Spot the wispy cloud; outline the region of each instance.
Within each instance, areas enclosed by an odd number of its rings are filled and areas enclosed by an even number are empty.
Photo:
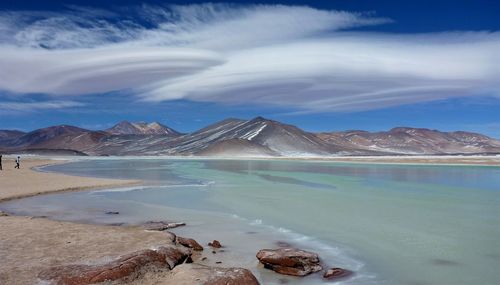
[[[60,96],[88,94],[130,89],[142,100],[157,101],[180,99],[212,102],[287,106],[307,112],[318,112],[362,110],[462,96],[473,96],[479,94],[498,95],[500,74],[500,33],[474,32],[404,35],[349,31],[355,27],[384,24],[391,21],[368,14],[321,10],[305,7],[274,5],[254,5],[248,6],[203,4],[198,5],[159,7],[149,5],[128,10],[128,14],[74,7],[65,13],[1,12],[0,20],[0,89],[16,93],[43,93]]]
[[[0,102],[0,110],[3,112],[26,112],[43,110],[58,109],[62,109],[76,107],[81,107],[86,105],[83,103],[72,101],[45,101],[43,102]]]

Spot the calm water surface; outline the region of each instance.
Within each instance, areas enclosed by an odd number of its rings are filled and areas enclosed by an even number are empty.
[[[403,284],[416,285],[439,284],[500,284],[500,167],[464,166],[422,166],[261,160],[129,159],[99,159],[47,167],[43,170],[61,172],[76,175],[118,178],[141,179],[146,183],[142,186],[100,191],[44,195],[1,204],[0,209],[22,214],[46,215],[56,219],[105,223],[126,222],[138,222],[153,219],[185,220],[189,226],[175,230],[176,233],[194,237],[204,242],[217,238],[227,245],[227,255],[234,258],[234,264],[252,269],[264,284],[279,284],[281,276],[258,268],[254,253],[262,247],[275,247],[275,241],[283,241],[318,252],[326,265],[344,267],[356,271],[356,275],[339,284]],[[315,275],[304,279],[286,278],[290,284],[323,284],[322,280]],[[120,215],[109,216],[103,213],[110,210],[120,211]]]

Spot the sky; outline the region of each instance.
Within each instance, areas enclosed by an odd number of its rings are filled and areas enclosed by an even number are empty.
[[[296,125],[308,131],[333,131],[353,129],[380,131],[400,126],[421,127],[448,131],[461,130],[478,132],[500,139],[500,1],[385,1],[233,1],[229,2],[175,1],[19,1],[3,0],[0,4],[0,129],[18,129],[26,131],[57,124],[67,124],[92,129],[105,129],[122,120],[137,121],[157,121],[182,132],[190,132],[228,117],[247,119],[260,116]]]

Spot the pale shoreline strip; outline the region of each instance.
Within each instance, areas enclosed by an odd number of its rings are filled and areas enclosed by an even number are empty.
[[[127,180],[98,178],[74,176],[56,173],[36,171],[35,168],[61,163],[66,163],[71,161],[59,160],[37,159],[26,159],[21,162],[21,169],[14,169],[14,163],[9,160],[3,162],[3,169],[0,173],[0,202],[29,197],[43,194],[65,192],[103,189],[121,187],[141,184],[142,180]]]

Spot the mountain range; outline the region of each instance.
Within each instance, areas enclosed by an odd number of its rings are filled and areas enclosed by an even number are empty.
[[[108,133],[114,135],[128,135],[132,134],[139,135],[163,135],[175,137],[180,135],[181,133],[178,132],[157,122],[148,123],[144,122],[140,122],[132,123],[127,121],[123,121],[110,128],[104,131]]]
[[[63,125],[49,127],[36,130],[27,133],[13,130],[0,130],[0,151],[4,153],[42,153],[82,155],[160,155],[183,156],[265,156],[308,157],[350,155],[433,155],[466,154],[500,154],[500,141],[480,134],[462,131],[452,132],[443,132],[432,129],[399,127],[383,132],[370,132],[359,130],[315,133],[305,131],[295,126],[259,117],[249,120],[229,118],[208,126],[192,133],[184,134],[159,123],[133,122],[123,121],[108,129],[100,131],[89,130],[73,126]]]

